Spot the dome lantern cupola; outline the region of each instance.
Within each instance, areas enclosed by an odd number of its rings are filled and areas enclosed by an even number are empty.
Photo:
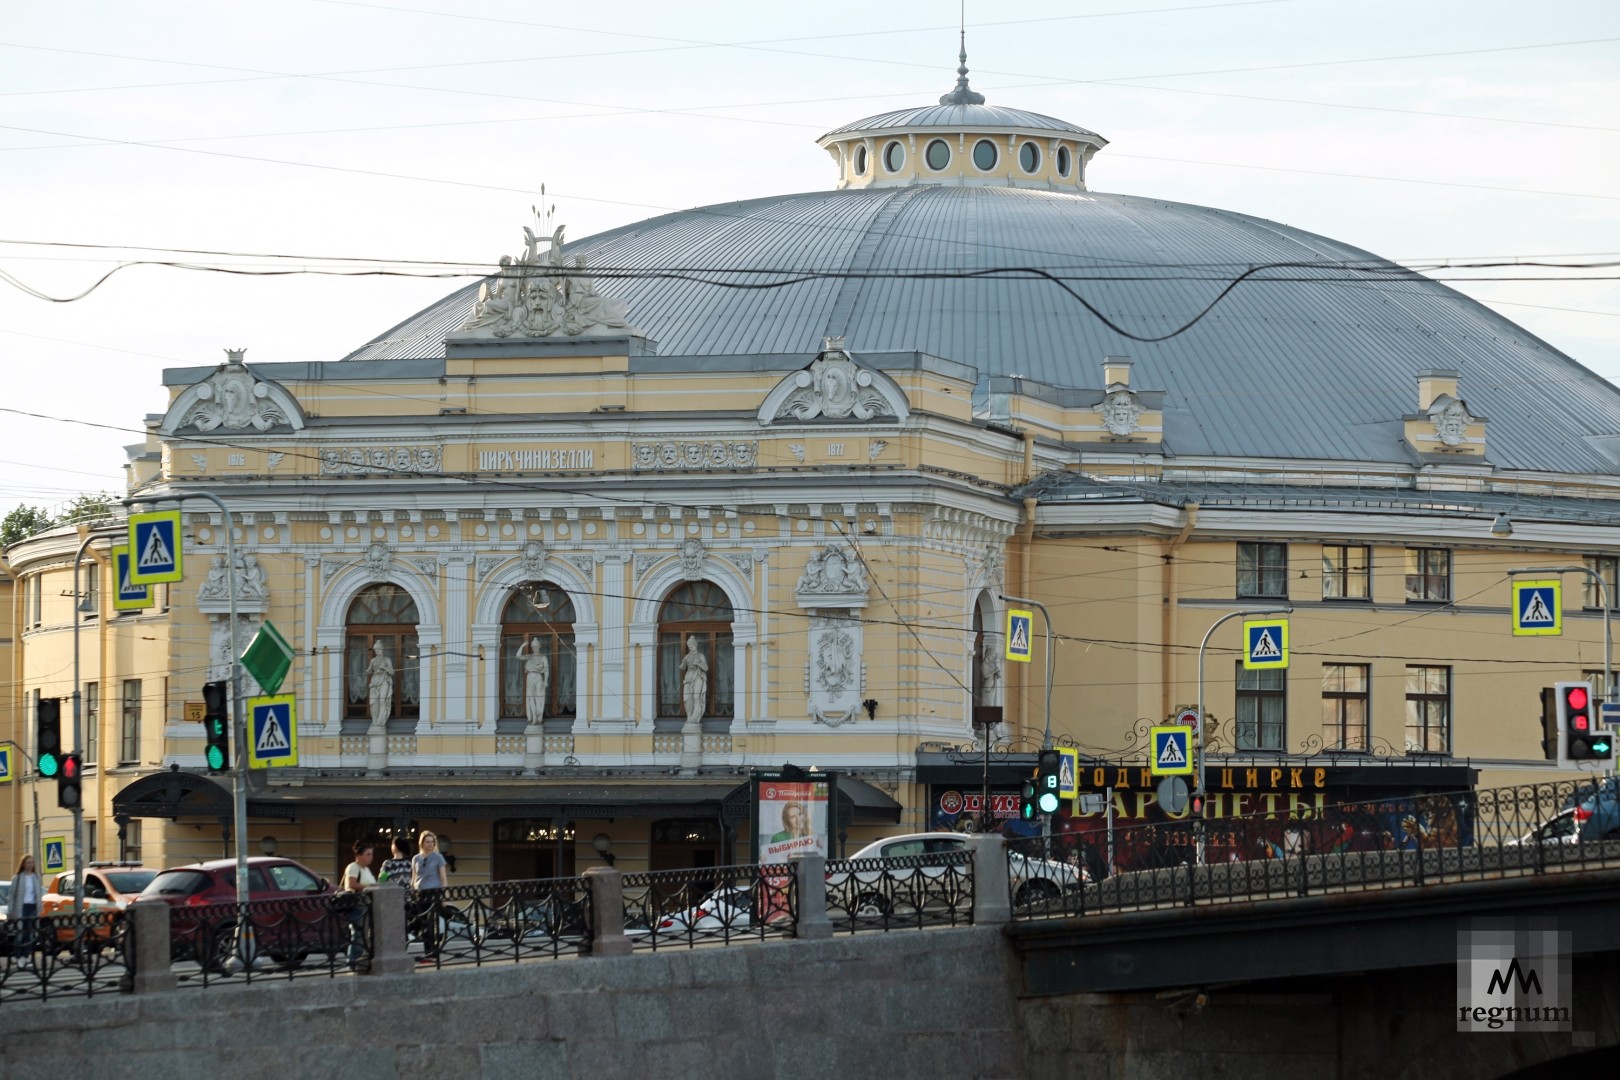
[[[1108,142],[1100,135],[1062,120],[1025,110],[987,105],[985,96],[969,87],[964,36],[954,89],[939,98],[939,104],[875,115],[831,131],[817,140],[839,166],[838,189],[930,185],[1021,187],[1084,192],[1086,163]]]

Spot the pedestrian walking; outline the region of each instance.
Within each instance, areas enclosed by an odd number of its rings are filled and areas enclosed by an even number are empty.
[[[30,854],[22,857],[13,879],[7,905],[7,920],[16,924],[13,940],[13,955],[22,956],[18,966],[32,968],[34,939],[43,891],[41,878],[37,871],[34,856]]]
[[[424,948],[424,954],[418,963],[435,963],[442,944],[439,921],[442,892],[447,885],[447,867],[445,857],[439,852],[437,836],[430,831],[422,831],[418,841],[418,852],[412,859],[411,887],[415,891],[417,916],[420,926],[420,935]]]
[[[370,867],[374,857],[374,845],[367,841],[356,841],[353,846],[354,859],[344,870],[334,905],[335,909],[346,911],[349,925],[348,969],[354,971],[365,953],[365,910],[361,895],[365,889],[376,884],[376,879]]]

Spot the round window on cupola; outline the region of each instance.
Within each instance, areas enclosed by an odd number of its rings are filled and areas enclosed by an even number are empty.
[[[930,169],[936,171],[944,170],[949,165],[951,156],[948,144],[943,140],[936,139],[929,143],[925,150],[925,162]]]
[[[860,145],[856,149],[854,157],[854,171],[856,175],[865,175],[868,163],[868,153],[867,149],[864,145]]]
[[[1024,172],[1031,174],[1035,173],[1039,168],[1041,163],[1041,154],[1039,148],[1035,143],[1026,141],[1019,147],[1019,159],[1020,165]]]
[[[1071,155],[1068,147],[1063,146],[1058,148],[1056,155],[1056,164],[1059,175],[1065,177],[1069,175],[1071,167]]]
[[[974,146],[972,155],[975,166],[982,171],[988,171],[994,168],[997,162],[998,154],[996,146],[989,140],[980,140]]]
[[[905,157],[905,149],[900,141],[891,141],[886,146],[883,153],[883,161],[885,169],[891,173],[898,173],[904,165]]]

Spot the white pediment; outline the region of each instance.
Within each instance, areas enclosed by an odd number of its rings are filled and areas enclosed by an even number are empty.
[[[909,404],[899,384],[881,372],[858,365],[844,348],[842,338],[826,338],[822,353],[805,368],[784,378],[766,396],[756,417],[761,425],[818,419],[866,421],[876,419],[903,421],[909,416]]]
[[[165,414],[160,430],[165,436],[185,432],[203,435],[230,432],[266,432],[278,427],[301,430],[305,425],[303,413],[294,396],[279,384],[256,377],[242,361],[243,350],[227,350],[228,360],[207,377],[184,390]]]

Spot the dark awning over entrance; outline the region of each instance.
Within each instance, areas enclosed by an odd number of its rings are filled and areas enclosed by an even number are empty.
[[[175,819],[188,818],[230,819],[234,810],[230,791],[219,783],[205,776],[176,770],[170,770],[141,777],[119,791],[113,798],[113,811],[115,819],[154,817]]]
[[[490,819],[537,816],[582,819],[689,817],[719,817],[722,800],[733,789],[731,784],[448,784],[410,785],[387,781],[271,787],[248,793],[248,816],[281,819],[373,817],[402,812],[418,818],[453,818]],[[139,779],[114,796],[114,814],[130,817],[231,817],[232,794],[217,782],[194,773],[163,772]]]
[[[902,806],[881,790],[863,781],[839,773],[837,782],[838,821],[844,828],[853,822],[900,822],[902,814]],[[725,799],[724,819],[730,822],[742,822],[751,820],[753,813],[752,801],[753,796],[752,781],[747,781],[729,791]]]
[[[411,785],[365,783],[353,785],[310,786],[277,789],[249,797],[249,815],[269,817],[362,817],[397,808],[419,818],[466,818],[489,819],[538,816],[583,819],[686,817],[719,817],[720,805],[731,785],[695,784],[525,784],[506,787],[495,785]]]

